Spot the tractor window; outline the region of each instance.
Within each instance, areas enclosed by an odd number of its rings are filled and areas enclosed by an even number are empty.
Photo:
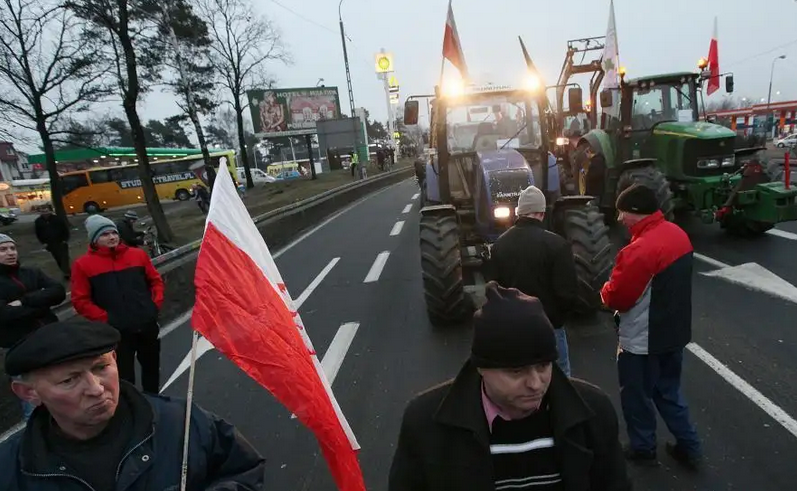
[[[451,153],[476,151],[495,150],[502,148],[538,148],[542,142],[538,106],[534,101],[503,95],[496,95],[490,97],[467,99],[458,105],[448,107],[446,113],[448,148]]]
[[[649,90],[636,90],[633,95],[633,102],[631,126],[633,130],[648,130],[656,123],[665,119],[663,107],[663,94],[661,88],[657,88]]]

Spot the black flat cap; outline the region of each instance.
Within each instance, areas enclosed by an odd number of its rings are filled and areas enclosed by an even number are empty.
[[[659,210],[659,204],[655,192],[651,189],[639,183],[634,183],[626,189],[617,197],[616,204],[616,209],[620,211],[625,212],[646,215],[652,214]]]
[[[120,334],[116,329],[106,324],[77,318],[66,321],[48,324],[34,331],[16,344],[7,353],[5,359],[5,370],[8,375],[13,376],[23,375],[35,370],[79,359],[101,355],[114,350],[120,340]]]

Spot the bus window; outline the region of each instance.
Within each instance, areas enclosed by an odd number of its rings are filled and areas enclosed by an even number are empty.
[[[61,177],[61,181],[64,195],[65,195],[81,187],[86,187],[89,185],[87,177],[85,173],[81,173],[79,174],[67,175]]]
[[[111,180],[109,171],[105,170],[99,171],[93,171],[89,172],[89,174],[92,184],[97,184],[110,182]]]

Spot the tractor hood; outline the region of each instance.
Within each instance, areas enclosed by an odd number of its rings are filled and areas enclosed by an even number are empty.
[[[737,134],[728,128],[715,124],[703,122],[666,122],[655,126],[653,133],[655,135],[663,135],[687,138],[708,139],[717,139],[734,138]]]
[[[519,152],[514,149],[504,149],[500,150],[482,151],[477,153],[478,158],[484,172],[486,173],[499,170],[520,169],[527,167],[527,163],[523,156]]]

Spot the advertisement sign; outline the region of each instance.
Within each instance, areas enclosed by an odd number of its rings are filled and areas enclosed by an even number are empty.
[[[250,103],[250,108],[255,134],[259,137],[278,137],[311,134],[316,133],[316,124],[317,120],[336,119],[340,117],[340,105],[337,87],[316,87],[308,88],[253,90],[247,91],[247,97]]]

